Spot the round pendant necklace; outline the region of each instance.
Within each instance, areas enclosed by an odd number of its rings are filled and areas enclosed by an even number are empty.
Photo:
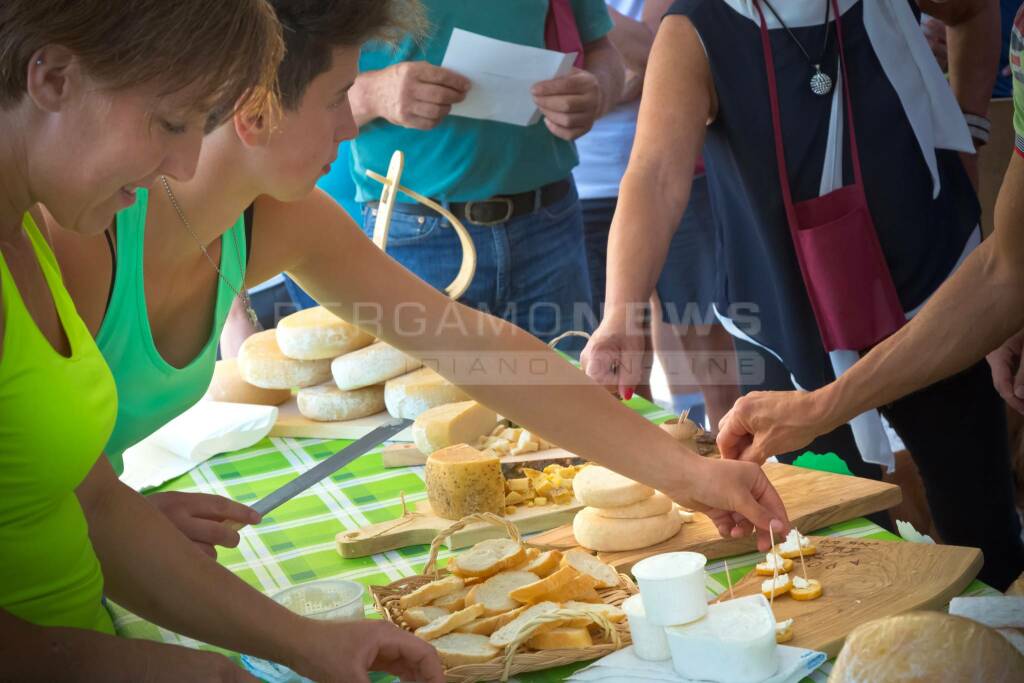
[[[830,31],[829,24],[831,5],[830,0],[825,0],[826,11],[824,23],[825,33],[823,45],[819,57],[815,62],[801,43],[782,19],[768,0],[764,0],[765,4],[803,54],[814,70],[809,81],[810,89],[815,95],[824,96],[830,94],[833,88],[833,79],[821,70],[821,64],[827,51]]]

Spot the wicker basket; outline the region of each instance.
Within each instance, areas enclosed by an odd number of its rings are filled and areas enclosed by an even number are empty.
[[[575,610],[559,610],[541,616],[524,628],[524,636],[508,646],[504,654],[487,663],[459,666],[446,670],[446,679],[453,683],[470,683],[478,681],[507,680],[509,676],[524,672],[536,671],[602,657],[631,644],[628,623],[611,624],[607,620]],[[376,608],[384,619],[408,631],[414,631],[404,619],[404,611],[399,604],[400,597],[430,582],[447,575],[447,571],[437,569],[436,562],[441,545],[451,534],[474,522],[483,521],[505,528],[510,538],[522,543],[521,534],[512,523],[491,513],[482,513],[469,516],[452,525],[434,539],[423,575],[405,578],[384,586],[371,586],[370,591]],[[519,647],[537,627],[553,619],[581,617],[594,617],[594,621],[604,629],[602,639],[589,648],[565,650],[549,650],[533,652],[519,651]],[[619,573],[620,585],[614,588],[597,590],[605,603],[619,606],[629,597],[639,591],[628,576]]]

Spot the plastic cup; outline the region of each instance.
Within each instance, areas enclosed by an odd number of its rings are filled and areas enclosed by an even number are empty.
[[[327,579],[307,583],[291,587],[271,596],[277,602],[295,613],[312,619],[330,621],[350,621],[364,618],[363,601],[364,586],[356,582],[338,579]]]
[[[645,559],[634,565],[632,572],[638,581],[647,622],[654,625],[663,626],[686,624],[701,618],[708,612],[704,568],[708,560],[704,555],[692,552],[675,552],[656,555]]]
[[[667,640],[664,627],[652,624],[647,620],[641,595],[633,595],[623,602],[621,607],[627,615],[633,646],[634,653],[638,658],[649,661],[662,661],[670,659],[671,654]]]

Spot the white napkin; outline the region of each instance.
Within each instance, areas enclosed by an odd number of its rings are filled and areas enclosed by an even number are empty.
[[[617,683],[631,681],[659,681],[667,683],[700,683],[681,677],[674,671],[671,660],[653,662],[640,659],[634,654],[632,645],[605,657],[591,665],[574,673],[566,681],[602,681],[606,683]],[[775,674],[761,683],[796,683],[821,666],[827,659],[826,653],[781,645],[778,647],[779,659],[779,669]]]
[[[265,437],[276,421],[278,412],[277,407],[208,401],[203,400],[139,443],[124,451],[124,470],[120,478],[126,484],[137,490],[152,488],[189,471],[214,455],[249,447]]]

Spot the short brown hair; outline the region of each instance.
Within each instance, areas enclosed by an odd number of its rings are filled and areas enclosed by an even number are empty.
[[[164,96],[188,90],[196,96],[196,111],[234,112],[236,106],[259,106],[270,99],[283,50],[279,23],[265,0],[0,0],[0,108],[10,108],[26,93],[28,62],[38,50],[48,45],[61,45],[77,55],[89,75],[111,90],[154,84]]]
[[[408,36],[419,37],[423,33],[425,23],[423,9],[419,0],[269,0],[275,11],[282,26],[286,49],[285,56],[278,70],[278,89],[282,106],[288,111],[297,108],[311,81],[332,67],[332,50],[339,47],[358,47],[371,39],[393,44]]]

